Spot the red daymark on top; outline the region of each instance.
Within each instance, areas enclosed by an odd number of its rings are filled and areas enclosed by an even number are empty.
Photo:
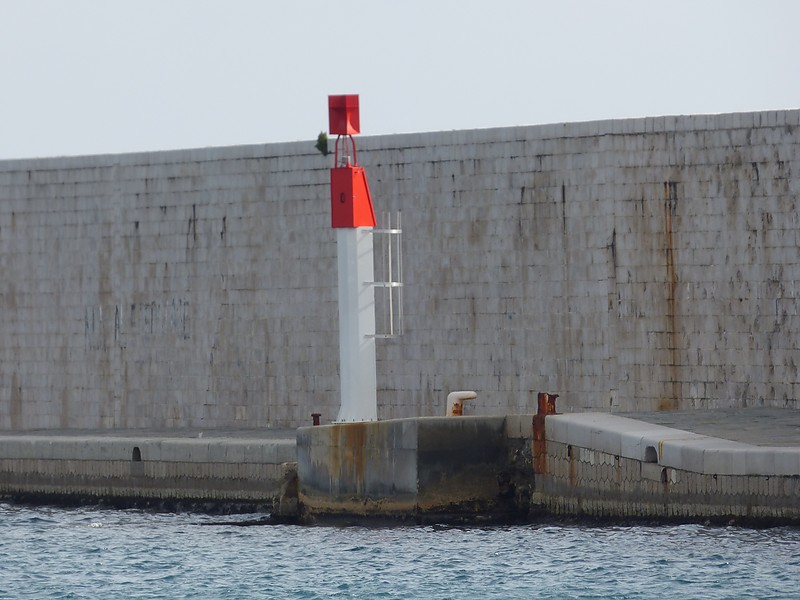
[[[339,135],[350,135],[360,133],[359,102],[359,95],[333,95],[328,97],[329,113],[329,133]]]

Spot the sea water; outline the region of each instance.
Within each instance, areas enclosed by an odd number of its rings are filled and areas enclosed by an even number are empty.
[[[410,526],[385,528],[275,525],[242,527],[243,516],[218,517],[194,514],[161,514],[130,510],[30,508],[0,503],[0,598],[92,598],[115,599],[152,598],[379,598],[390,599],[503,598],[800,598],[800,530],[794,528],[754,529],[692,525],[674,526],[595,527],[547,524],[499,527]]]

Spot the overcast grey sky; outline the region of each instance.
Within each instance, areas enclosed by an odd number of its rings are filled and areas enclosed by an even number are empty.
[[[482,0],[281,0],[0,0],[0,158],[107,153],[315,139],[327,126],[327,95],[360,93],[362,134],[461,129],[674,114],[711,113],[800,107],[800,2],[789,0],[564,1]]]

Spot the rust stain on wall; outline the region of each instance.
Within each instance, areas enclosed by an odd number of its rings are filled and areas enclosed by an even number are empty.
[[[347,425],[340,428],[340,434],[341,446],[340,451],[343,462],[340,467],[344,472],[345,482],[349,476],[351,481],[355,481],[356,493],[362,493],[365,487],[366,465],[365,455],[366,447],[366,431],[367,423],[348,423]],[[346,472],[351,471],[352,475]]]
[[[678,197],[677,182],[667,180],[664,184],[665,253],[666,277],[668,286],[667,307],[667,341],[670,352],[669,376],[671,384],[670,396],[662,398],[659,402],[658,409],[663,411],[674,410],[678,408],[680,400],[679,355],[677,344],[677,301],[676,297],[677,285],[676,257],[674,241],[674,219],[677,213]]]
[[[20,383],[18,374],[15,371],[12,376],[10,399],[10,413],[11,429],[17,431],[22,429],[22,388]]]

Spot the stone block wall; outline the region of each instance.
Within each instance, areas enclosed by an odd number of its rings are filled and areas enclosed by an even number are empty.
[[[396,138],[397,150],[373,148],[374,139],[363,153],[377,179],[375,196],[404,211],[407,337],[383,346],[385,401],[389,414],[401,416],[426,406],[438,413],[448,389],[476,389],[482,396],[472,405],[484,412],[526,412],[533,404],[532,390],[558,391],[560,409],[643,410],[759,404],[796,406],[798,364],[796,283],[799,275],[797,228],[799,112],[785,112],[645,119],[435,134]]]
[[[531,507],[534,514],[619,519],[641,519],[726,522],[732,519],[763,523],[795,523],[800,521],[800,505],[797,501],[800,494],[800,448],[789,446],[755,446],[603,413],[547,415],[545,423],[545,443],[534,447],[535,490]]]
[[[263,427],[304,423],[313,409],[338,401],[338,354],[335,350],[336,281],[334,236],[328,226],[326,162],[320,154],[301,153],[299,144],[131,155],[4,162],[0,167],[0,254],[3,264],[0,298],[0,378],[2,385],[0,428],[17,430],[43,428],[101,428]]]
[[[162,438],[69,436],[0,434],[0,497],[41,502],[84,502],[108,501],[122,505],[137,505],[163,501],[211,502],[209,509],[219,508],[218,502],[270,505],[280,494],[283,484],[293,475],[296,446],[293,439]]]
[[[758,523],[800,523],[800,508],[796,500],[800,492],[800,479],[796,476],[744,475],[724,475],[694,472],[642,461],[589,448],[547,441],[547,474],[536,474],[536,490],[532,499],[532,512],[550,515],[615,519],[696,521],[706,519],[716,522],[736,520]]]
[[[800,320],[796,290],[799,274],[797,203],[800,190],[800,110],[672,117],[358,138],[360,163],[367,169],[377,213],[403,211],[404,336],[378,342],[379,418],[442,415],[448,391],[474,388],[480,396],[467,404],[467,414],[530,413],[537,390],[558,392],[560,410],[641,410],[752,405],[797,406]],[[335,237],[329,227],[328,170],[332,161],[315,151],[313,142],[109,156],[5,161],[0,171],[0,429],[188,427],[294,427],[309,422],[312,411],[333,419],[339,404]]]

